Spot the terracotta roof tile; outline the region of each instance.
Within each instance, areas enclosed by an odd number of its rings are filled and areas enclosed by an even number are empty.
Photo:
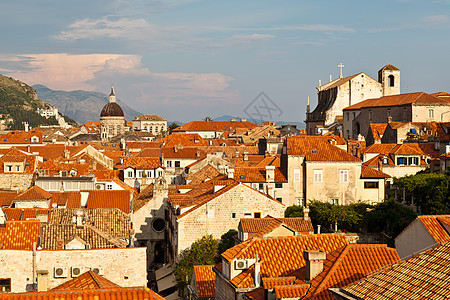
[[[158,142],[163,143],[159,146],[166,147],[172,147],[180,145],[185,146],[195,146],[193,147],[200,146],[207,146],[208,142],[204,139],[197,133],[175,133],[177,134],[172,134],[158,141]]]
[[[391,176],[387,174],[373,168],[367,166],[363,164],[361,167],[361,178],[390,178]]]
[[[225,251],[221,256],[230,262],[234,259],[249,258],[255,258],[257,253],[261,260],[261,276],[266,277],[279,277],[288,275],[291,272],[305,266],[306,262],[303,255],[292,255],[292,253],[302,253],[306,249],[322,250],[329,253],[343,246],[347,245],[347,241],[343,235],[337,234],[321,234],[317,235],[301,235],[290,237],[271,237],[261,238],[257,237],[243,242]],[[248,269],[230,281],[237,287],[253,287],[253,281],[252,270]]]
[[[154,169],[160,167],[161,167],[161,162],[159,157],[127,157],[125,158],[124,159],[123,168],[127,168],[129,167],[137,169]],[[119,166],[122,167],[122,164]]]
[[[446,99],[442,97],[436,97],[423,92],[416,93],[412,93],[386,96],[378,98],[365,100],[343,109],[346,110],[360,109],[364,107],[381,107],[386,106],[390,107],[394,106],[409,105],[413,104],[417,105],[430,104],[440,104],[447,105],[450,103],[450,99]]]
[[[133,121],[144,121],[148,120],[153,121],[167,121],[161,117],[157,115],[139,115],[135,117]]]
[[[31,140],[33,136],[39,139],[37,143],[42,143],[43,138],[43,134],[41,130],[34,128],[34,129],[27,131],[29,132],[21,131],[13,131],[0,136],[0,144],[32,144]]]
[[[205,131],[212,131],[219,132],[232,131],[238,128],[246,128],[250,129],[258,126],[254,123],[250,122],[244,122],[238,121],[234,122],[228,121],[192,121],[175,129],[174,132]]]
[[[37,243],[41,232],[41,225],[40,221],[34,221],[5,221],[5,227],[0,227],[0,249],[23,250],[33,250],[33,242]]]
[[[75,291],[80,290],[109,289],[120,288],[120,286],[105,278],[92,271],[88,271],[79,276],[68,281],[50,290],[53,291],[61,291],[65,290],[67,291],[71,290]]]
[[[206,156],[206,153],[198,148],[192,147],[187,148],[187,147],[180,148],[176,146],[174,147],[165,147],[161,148],[161,153],[164,157],[166,159],[200,159]]]
[[[0,157],[0,169],[0,173],[4,173],[5,171],[3,167],[4,163],[11,162],[23,162],[25,166],[24,170],[20,172],[16,172],[13,168],[12,172],[8,172],[10,173],[22,173],[33,174],[36,170],[36,156],[32,154],[22,151],[15,147],[9,149],[4,155]]]
[[[194,173],[188,173],[186,176],[186,181],[188,181],[190,185],[198,185],[204,182],[204,181],[212,179],[221,174],[220,173],[215,167],[214,167],[208,164],[196,172]]]
[[[387,123],[370,123],[370,128],[374,140],[381,140],[381,138],[383,135],[388,125]]]
[[[341,290],[355,298],[370,299],[396,299],[401,300],[406,299],[410,300],[427,299],[446,299],[449,295],[450,277],[447,275],[450,274],[450,243],[445,243],[428,250],[418,255],[375,273]]]
[[[212,269],[215,265],[195,265],[193,271],[195,275],[196,285],[199,298],[215,298],[215,274]]]
[[[64,206],[67,208],[80,208],[81,206],[81,194],[78,192],[51,192],[51,200],[50,207],[53,207],[54,202],[55,203],[59,206]]]
[[[22,193],[17,196],[14,200],[15,201],[38,200],[47,200],[51,198],[52,194],[46,191],[38,186],[33,186],[29,188],[29,189]]]
[[[133,203],[133,211],[135,212],[141,208],[146,204],[153,199],[153,190],[154,186],[153,184],[149,184],[145,189],[141,190],[139,194],[134,198]]]
[[[354,156],[324,140],[323,137],[309,136],[294,136],[286,139],[287,147],[287,155],[304,155],[307,161],[338,161],[359,162],[360,160]]]
[[[88,199],[87,208],[117,208],[121,210],[126,213],[130,213],[130,204],[131,198],[130,200],[131,195],[129,191],[125,190],[117,190],[105,191],[101,190],[99,191],[89,191],[89,195]]]
[[[150,300],[165,300],[161,296],[145,287],[131,287],[127,288],[112,288],[88,290],[59,290],[44,292],[13,293],[2,294],[0,297],[6,300],[22,300],[26,298],[28,300],[57,299],[96,299],[103,300],[112,299],[133,300],[137,299]]]
[[[437,243],[440,243],[449,239],[450,237],[449,233],[445,229],[440,222],[440,220],[444,220],[446,223],[446,219],[450,219],[450,215],[420,215],[422,216],[418,216],[418,218],[423,224],[433,238]]]
[[[299,233],[303,233],[314,232],[314,229],[312,225],[311,220],[305,220],[302,218],[275,218],[268,216],[264,218],[244,218],[240,220],[240,226],[243,232],[252,233],[258,233],[264,230],[265,228],[273,223],[273,221],[277,221],[276,224],[279,225],[284,224]]]
[[[236,167],[234,173],[234,178],[241,182],[253,183],[257,183],[266,182],[266,168],[248,167]],[[283,173],[282,168],[277,167],[274,171],[275,175],[274,182],[288,182],[285,176]]]
[[[308,290],[309,286],[309,284],[299,284],[299,285],[279,286],[275,287],[275,291],[276,297],[281,299],[286,298],[295,298],[304,296]]]

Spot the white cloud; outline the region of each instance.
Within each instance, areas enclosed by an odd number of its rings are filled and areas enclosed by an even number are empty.
[[[430,25],[439,25],[448,22],[449,18],[447,15],[436,15],[432,16],[429,16],[422,18],[422,21],[427,24]]]

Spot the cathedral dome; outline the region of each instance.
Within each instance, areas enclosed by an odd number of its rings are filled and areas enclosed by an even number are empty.
[[[115,102],[108,102],[103,108],[101,112],[100,117],[124,117],[124,115],[123,111],[119,105]]]

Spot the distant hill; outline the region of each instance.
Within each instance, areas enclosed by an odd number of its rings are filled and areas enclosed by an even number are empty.
[[[75,91],[59,91],[50,89],[43,85],[35,85],[32,87],[36,90],[38,97],[55,107],[62,113],[82,124],[92,121],[98,121],[99,119],[101,110],[108,101],[108,95],[102,93],[79,90]],[[133,120],[135,116],[142,114],[134,110],[118,99],[117,102],[121,107],[127,121]]]
[[[12,129],[16,130],[25,128],[22,122],[28,122],[31,127],[36,127],[40,125],[58,125],[58,121],[53,117],[47,119],[41,116],[37,113],[37,109],[51,108],[48,104],[38,98],[35,90],[24,82],[8,77],[0,75],[0,111],[1,119],[12,119],[15,121],[7,123],[7,129]],[[72,119],[66,118],[67,123],[75,123]]]
[[[264,122],[268,122],[265,120],[254,119],[250,119],[247,117],[239,117],[227,115],[224,115],[219,117],[213,118],[214,121],[228,121],[232,118],[237,118],[235,119],[239,120],[242,118],[246,118],[247,120],[248,121],[260,124]],[[274,121],[272,119],[272,122],[274,122],[278,125],[280,126],[283,125],[289,125],[287,124],[293,125],[297,125],[297,128],[306,128],[306,126],[304,122],[289,121],[285,121],[279,120],[281,121]]]

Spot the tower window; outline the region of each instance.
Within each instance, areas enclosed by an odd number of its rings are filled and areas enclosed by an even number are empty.
[[[390,87],[394,87],[394,77],[393,75],[389,75],[388,78],[389,85]]]

